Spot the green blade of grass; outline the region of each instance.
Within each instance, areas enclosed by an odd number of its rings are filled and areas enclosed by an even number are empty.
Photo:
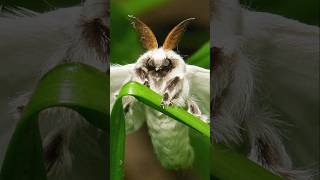
[[[106,92],[109,88],[106,74],[92,67],[86,65],[75,63],[68,63],[56,67],[46,74],[40,81],[29,102],[26,106],[21,118],[17,125],[8,147],[1,171],[0,180],[42,180],[46,179],[46,173],[43,160],[42,147],[38,124],[38,113],[43,110],[52,107],[68,107],[80,113],[87,120],[96,127],[105,131],[107,130],[108,114],[107,112],[108,108],[109,97]]]
[[[125,119],[122,108],[122,97],[129,95],[133,96],[140,101],[149,106],[179,121],[190,126],[208,138],[210,137],[210,132],[209,125],[181,108],[173,106],[165,106],[163,109],[160,105],[162,98],[161,96],[150,89],[138,83],[134,82],[130,82],[122,87],[116,100],[111,113],[110,128],[110,168],[110,175],[112,180],[118,180],[123,179],[123,169],[125,137]]]
[[[165,106],[163,109],[160,104],[162,99],[161,96],[150,89],[136,82],[129,82],[122,87],[116,100],[111,113],[110,126],[110,169],[110,176],[112,180],[119,180],[123,179],[124,150],[125,148],[125,119],[122,107],[122,98],[129,95],[134,97],[141,102],[163,113],[176,120],[185,124],[203,135],[203,138],[210,139],[210,130],[209,125],[181,108],[174,106]],[[251,161],[244,156],[227,148],[220,144],[213,144],[211,148],[212,157],[211,172],[216,177],[222,180],[237,179],[251,179],[268,180],[279,179],[279,177],[274,175],[268,171]]]

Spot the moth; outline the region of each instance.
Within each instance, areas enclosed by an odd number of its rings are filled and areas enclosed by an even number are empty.
[[[147,51],[140,56],[136,63],[123,66],[111,66],[110,72],[111,78],[111,92],[110,96],[114,98],[110,101],[113,103],[118,91],[121,86],[129,81],[133,81],[138,82],[148,87],[163,96],[161,106],[167,106],[174,105],[185,108],[191,113],[207,122],[205,112],[208,113],[209,105],[209,84],[210,70],[191,65],[186,64],[182,57],[174,50],[187,26],[194,18],[187,19],[181,22],[170,31],[161,47],[159,47],[157,39],[151,29],[137,17],[129,16],[130,21],[140,37],[140,40],[143,46]],[[149,132],[155,152],[162,165],[167,168],[174,169],[180,169],[189,167],[193,164],[194,154],[193,149],[190,143],[188,127],[177,121],[161,113],[146,107],[142,107],[133,97],[125,97],[123,101],[126,118],[126,128],[127,132],[132,132],[138,130],[145,120],[148,126]],[[203,101],[198,104],[199,100]]]
[[[108,67],[107,57],[109,50],[109,34],[107,1],[103,0],[87,0],[76,6],[65,8],[60,8],[47,12],[39,13],[26,9],[18,7],[2,7],[0,14],[0,53],[3,59],[1,62],[1,81],[11,92],[4,92],[1,96],[1,102],[0,141],[1,145],[0,154],[0,166],[2,163],[6,148],[16,124],[25,106],[29,100],[38,80],[50,69],[59,64],[66,62],[81,62],[95,67],[107,73]],[[106,166],[107,162],[106,150],[105,150],[107,139],[105,133],[96,129],[89,124],[77,113],[71,109],[58,107],[42,111],[39,116],[39,125],[42,137],[43,153],[48,179],[85,179],[89,176],[94,179],[107,179],[104,168],[93,168],[91,169],[87,167],[90,162],[95,162],[95,166]],[[83,164],[87,166],[79,166],[76,164]],[[10,79],[9,84],[5,79]]]
[[[226,144],[231,148],[245,143],[249,144],[248,150],[245,152],[248,158],[275,173],[286,179],[313,179],[313,172],[294,163],[293,159],[300,159],[308,168],[314,164],[318,164],[316,150],[312,151],[310,146],[303,145],[306,141],[318,144],[318,140],[314,140],[314,135],[310,132],[319,132],[318,126],[314,127],[306,125],[309,123],[318,125],[319,89],[318,85],[319,79],[319,27],[306,24],[274,14],[251,11],[241,6],[238,0],[211,0],[211,44],[214,63],[211,78],[211,126],[213,130],[213,136],[216,142]],[[305,158],[312,153],[312,158]],[[305,153],[298,152],[294,149],[298,149]],[[305,104],[313,104],[312,108]],[[291,147],[289,152],[287,146]]]

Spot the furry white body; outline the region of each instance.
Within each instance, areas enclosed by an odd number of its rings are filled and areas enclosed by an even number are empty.
[[[188,127],[177,121],[161,113],[146,107],[146,120],[148,127],[148,129],[155,152],[158,158],[164,167],[175,169],[190,167],[192,164],[194,155],[193,150],[190,144]],[[185,77],[186,70],[186,66],[183,59],[178,55],[172,51],[166,51],[161,48],[159,49],[151,50],[141,56],[138,60],[135,69],[143,66],[142,61],[148,57],[152,57],[156,63],[161,63],[165,58],[176,59],[179,63],[171,72],[162,77],[150,77],[148,82],[151,89],[160,94],[164,94],[168,83],[172,78],[178,77],[181,81],[171,93],[175,93],[181,91],[180,95],[176,98],[172,100],[173,104],[183,107],[185,106],[189,95],[189,85],[188,81]],[[135,81],[141,82],[139,76],[138,78],[134,72],[134,75],[132,80]],[[130,116],[126,117],[130,119]]]
[[[149,108],[146,108],[146,120],[148,127],[148,129],[154,149],[155,153],[163,166],[170,169],[174,169],[191,168],[194,158],[194,152],[192,147],[190,143],[189,132],[189,128],[185,125],[163,114]]]

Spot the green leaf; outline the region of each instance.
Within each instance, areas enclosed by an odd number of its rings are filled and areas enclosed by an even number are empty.
[[[163,109],[160,104],[162,99],[162,96],[141,84],[134,82],[129,82],[122,87],[116,100],[111,113],[110,126],[110,168],[110,176],[112,180],[119,180],[123,179],[124,152],[125,148],[125,119],[123,111],[122,98],[129,95],[134,97],[141,102],[161,112],[178,121],[183,123],[199,133],[209,142],[210,136],[210,129],[209,125],[181,108],[174,106],[165,106]],[[223,180],[234,179],[236,178],[241,180],[250,179],[268,180],[279,179],[279,177],[274,175],[268,171],[251,161],[244,156],[225,147],[221,144],[212,144],[211,149],[212,156],[211,173],[216,177]]]
[[[46,74],[40,81],[29,102],[26,106],[21,118],[17,125],[8,147],[1,171],[0,180],[43,180],[47,178],[43,161],[42,146],[38,123],[38,113],[43,110],[52,107],[68,107],[78,112],[88,120],[92,124],[98,128],[107,131],[109,103],[108,82],[107,75],[92,67],[83,64],[75,63],[67,63],[56,67]]]
[[[210,130],[209,125],[181,108],[173,106],[165,106],[163,109],[160,104],[162,99],[161,96],[145,86],[135,82],[130,82],[122,87],[116,100],[111,113],[110,130],[110,169],[110,176],[112,180],[118,180],[123,179],[123,169],[125,137],[125,119],[122,108],[123,107],[122,102],[122,97],[129,95],[134,97],[145,104],[191,127],[209,139],[210,135]]]

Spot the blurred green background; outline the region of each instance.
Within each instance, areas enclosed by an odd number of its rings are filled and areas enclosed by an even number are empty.
[[[260,11],[269,12],[277,14],[290,18],[295,19],[302,22],[313,25],[319,25],[319,9],[320,7],[319,0],[241,0],[242,4],[250,9],[257,10],[255,11]]]

